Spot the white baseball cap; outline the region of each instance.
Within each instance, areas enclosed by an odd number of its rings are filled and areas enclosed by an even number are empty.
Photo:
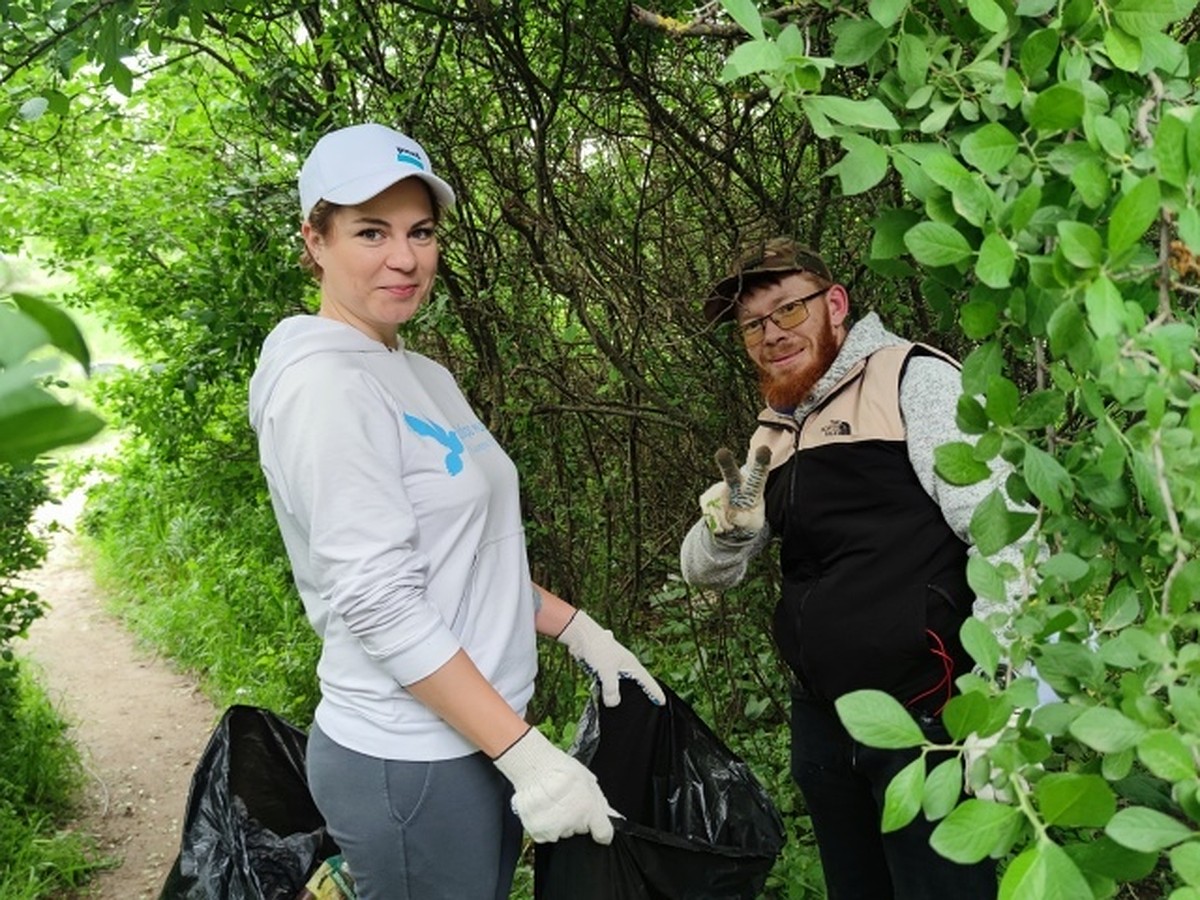
[[[370,199],[397,182],[410,177],[418,177],[429,185],[439,204],[444,208],[452,207],[456,200],[454,192],[446,182],[434,175],[429,157],[419,143],[400,132],[379,124],[367,123],[343,128],[324,135],[316,144],[300,170],[299,187],[302,215],[306,220],[318,201],[323,199],[341,205],[354,205]]]

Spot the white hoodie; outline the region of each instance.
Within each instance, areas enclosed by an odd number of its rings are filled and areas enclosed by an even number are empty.
[[[477,749],[402,688],[433,673],[462,647],[493,686],[520,715],[531,697],[536,669],[535,598],[526,555],[516,468],[470,407],[447,369],[402,347],[394,352],[347,324],[314,316],[297,316],[282,321],[267,338],[250,384],[249,411],[275,512],[309,621],[324,643],[318,668],[322,697],[314,717],[324,733],[343,746],[379,758],[419,761],[458,758]]]

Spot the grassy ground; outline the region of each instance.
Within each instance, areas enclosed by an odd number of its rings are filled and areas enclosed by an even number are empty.
[[[0,663],[0,759],[5,760],[0,772],[0,896],[8,900],[38,900],[62,897],[70,889],[83,885],[91,872],[105,864],[87,837],[63,829],[64,823],[70,820],[83,776],[79,757],[66,732],[66,726],[39,687],[15,662]]]

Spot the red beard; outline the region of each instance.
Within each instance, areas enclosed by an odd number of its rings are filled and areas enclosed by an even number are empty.
[[[790,410],[800,405],[835,360],[840,348],[831,323],[827,318],[824,323],[824,328],[813,340],[809,361],[802,366],[776,376],[760,367],[759,372],[760,390],[769,407],[779,410]]]

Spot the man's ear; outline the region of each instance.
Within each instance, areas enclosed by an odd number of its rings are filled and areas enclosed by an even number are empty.
[[[842,326],[849,313],[849,298],[846,289],[840,284],[835,283],[826,291],[825,298],[829,314],[830,324],[835,328]]]

